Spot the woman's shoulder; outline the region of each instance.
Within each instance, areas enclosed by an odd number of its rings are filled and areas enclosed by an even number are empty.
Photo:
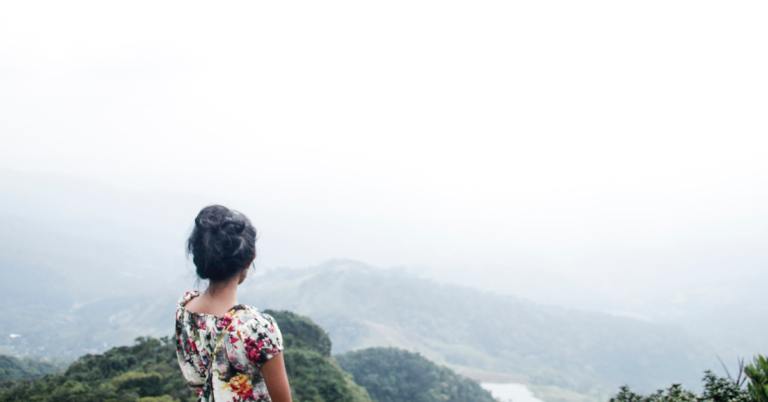
[[[194,291],[189,291],[185,292],[177,302],[177,309],[180,309],[184,307],[189,301],[198,296],[200,296],[201,292],[196,290]]]

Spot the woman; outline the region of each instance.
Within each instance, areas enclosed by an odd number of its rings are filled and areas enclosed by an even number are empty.
[[[211,281],[204,293],[189,292],[179,300],[176,315],[176,346],[179,365],[191,389],[197,393],[200,401],[228,401],[291,402],[291,395],[282,354],[282,336],[272,316],[258,312],[255,308],[239,304],[237,300],[237,286],[243,282],[256,255],[255,249],[256,231],[249,220],[242,214],[217,204],[202,209],[195,220],[195,226],[188,240],[187,249],[192,256],[199,278]]]

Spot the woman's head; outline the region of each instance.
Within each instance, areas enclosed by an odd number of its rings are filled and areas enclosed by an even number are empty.
[[[194,228],[187,242],[187,252],[192,256],[198,276],[202,279],[216,282],[229,280],[246,268],[253,260],[255,253],[256,230],[246,216],[238,212],[219,205],[212,205],[202,209],[196,218]]]

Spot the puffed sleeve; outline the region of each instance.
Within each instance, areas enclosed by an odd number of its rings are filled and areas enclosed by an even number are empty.
[[[273,357],[283,350],[283,340],[278,326],[273,317],[267,314],[257,313],[254,320],[251,320],[246,327],[246,335],[244,341],[246,353],[249,361],[259,367]]]

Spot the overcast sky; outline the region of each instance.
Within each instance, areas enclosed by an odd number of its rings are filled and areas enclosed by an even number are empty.
[[[725,245],[726,253],[762,255],[768,219],[768,96],[768,5],[764,2],[666,1],[515,1],[258,2],[0,2],[0,168],[38,172],[56,172],[106,183],[125,190],[187,192],[244,209],[266,234],[281,238],[290,258],[271,264],[310,264],[330,257],[349,257],[380,265],[460,266],[472,262],[498,267],[512,265],[526,252],[565,262],[596,252],[637,247],[688,247],[686,257],[700,253],[689,244]]]

